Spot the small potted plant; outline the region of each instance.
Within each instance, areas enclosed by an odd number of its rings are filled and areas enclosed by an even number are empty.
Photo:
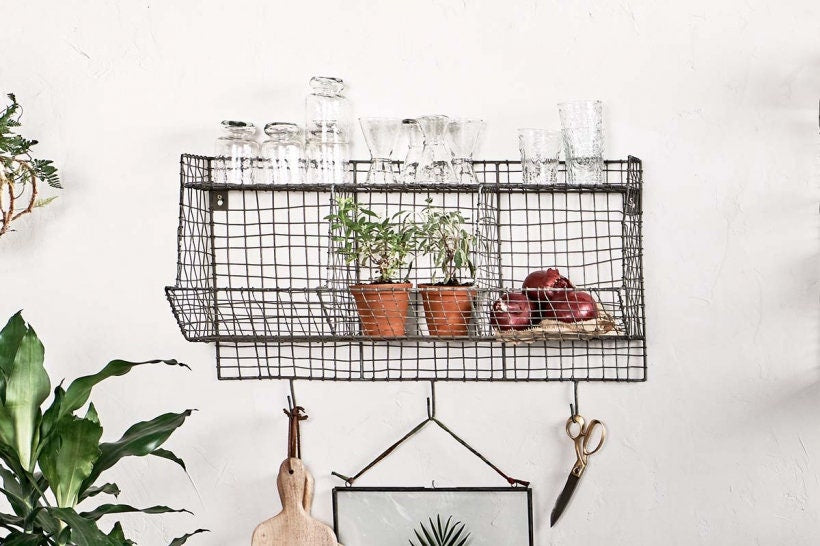
[[[351,198],[337,198],[336,211],[326,217],[331,223],[332,240],[339,245],[336,250],[348,264],[355,263],[362,269],[376,272],[372,282],[353,285],[349,287],[355,301],[365,335],[376,337],[399,337],[405,335],[405,324],[409,304],[411,283],[398,278],[402,270],[408,263],[415,250],[415,225],[408,220],[408,213],[400,211],[384,219],[371,210],[361,206]]]
[[[467,221],[459,211],[448,211],[432,205],[430,198],[422,212],[417,231],[417,244],[419,252],[430,255],[434,266],[442,275],[442,279],[437,282],[435,272],[431,284],[419,284],[426,321],[430,335],[444,337],[468,335],[468,327],[471,316],[475,291],[472,280],[475,274],[475,267],[470,257],[475,240],[474,236],[463,228]],[[457,275],[466,270],[469,274],[470,280],[462,283]]]

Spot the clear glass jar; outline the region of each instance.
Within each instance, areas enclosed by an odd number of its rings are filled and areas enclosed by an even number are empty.
[[[349,148],[351,132],[351,110],[349,100],[343,96],[344,84],[341,79],[329,77],[313,77],[310,81],[311,93],[306,100],[306,148],[308,164],[308,178],[311,183],[342,183],[346,180],[349,161]]]
[[[421,182],[444,183],[456,183],[456,177],[451,163],[452,155],[445,142],[445,136],[450,119],[445,115],[420,116],[417,121],[424,135],[424,140],[421,158],[417,174],[417,181]]]
[[[222,122],[223,134],[216,139],[215,156],[213,167],[214,183],[237,185],[250,184],[254,182],[254,163],[259,154],[259,145],[254,139],[256,131],[254,124],[245,122],[227,120]]]
[[[601,101],[593,100],[559,103],[559,114],[561,122],[567,175],[567,183],[572,184],[601,184],[605,181],[604,174],[603,145],[603,105]]]
[[[424,136],[416,119],[404,119],[402,122],[408,145],[407,152],[403,163],[401,167],[401,180],[405,183],[415,183],[417,178],[417,172],[423,148]]]
[[[261,144],[261,157],[265,160],[263,164],[264,181],[275,184],[297,184],[303,182],[303,162],[304,150],[302,129],[294,123],[280,122],[272,122],[265,125],[264,131],[268,138]]]

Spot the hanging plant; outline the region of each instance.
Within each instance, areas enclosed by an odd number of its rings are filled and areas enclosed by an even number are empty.
[[[23,110],[13,93],[7,96],[11,102],[0,113],[0,237],[9,231],[12,222],[40,207],[45,206],[57,197],[40,198],[40,184],[45,183],[53,188],[62,189],[53,161],[34,158],[31,154],[31,148],[39,142],[27,139],[15,132],[16,128],[21,126],[20,120]]]

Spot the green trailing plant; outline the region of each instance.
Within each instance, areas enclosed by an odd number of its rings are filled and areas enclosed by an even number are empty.
[[[411,546],[465,546],[468,542],[471,533],[466,531],[464,522],[453,522],[451,516],[442,524],[441,516],[437,514],[435,522],[432,517],[429,520],[429,527],[420,521],[419,528],[413,531],[417,542],[416,544],[411,538],[409,542]]]
[[[396,282],[402,268],[408,265],[409,260],[415,252],[416,227],[409,219],[408,213],[400,211],[384,219],[373,211],[363,207],[351,198],[341,197],[336,200],[336,211],[325,217],[330,223],[333,242],[338,244],[337,252],[343,257],[348,264],[356,263],[363,268],[375,270],[378,274],[372,283],[377,284]]]
[[[45,206],[57,197],[41,198],[39,184],[44,182],[53,188],[62,189],[53,161],[31,157],[31,149],[38,141],[27,139],[15,132],[20,123],[22,109],[14,94],[6,95],[11,102],[0,113],[0,237],[7,232],[13,222],[22,216],[31,213],[35,208]]]
[[[475,236],[466,230],[464,226],[469,222],[457,209],[448,211],[440,207],[432,206],[432,199],[427,199],[426,205],[420,213],[420,220],[416,231],[418,252],[430,255],[434,265],[443,277],[439,284],[446,285],[460,285],[458,274],[463,271],[468,272],[471,279],[475,276],[475,267],[470,257],[475,243]],[[434,273],[433,282],[438,274]]]
[[[174,360],[154,360],[143,362],[111,361],[98,373],[77,378],[65,388],[60,384],[54,388],[49,406],[44,406],[51,393],[51,381],[44,367],[44,347],[34,330],[17,312],[0,332],[0,492],[6,497],[12,513],[0,513],[0,542],[5,546],[121,546],[134,543],[125,537],[121,524],[116,521],[107,533],[97,526],[104,516],[138,512],[153,514],[188,511],[160,505],[141,509],[114,501],[92,507],[88,505],[102,496],[118,497],[120,490],[115,483],[100,483],[100,476],[126,457],[147,455],[172,461],[185,469],[185,463],[172,452],[161,447],[192,412],[166,413],[151,420],[134,424],[115,442],[101,442],[103,428],[94,405],[89,400],[93,387],[107,378],[125,375],[138,366],[161,363],[173,366],[186,366]],[[206,531],[200,530],[171,541],[171,546],[183,545],[191,535]]]

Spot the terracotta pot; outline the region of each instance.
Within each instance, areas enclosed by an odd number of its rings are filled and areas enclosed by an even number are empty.
[[[405,335],[405,324],[409,303],[411,283],[393,283],[391,284],[360,284],[350,286],[350,290],[354,297],[362,325],[363,335],[375,337],[399,337]]]
[[[430,335],[440,337],[448,337],[467,336],[469,322],[472,314],[473,302],[476,292],[472,286],[444,286],[428,284],[420,284],[419,288],[425,312],[425,317]]]

